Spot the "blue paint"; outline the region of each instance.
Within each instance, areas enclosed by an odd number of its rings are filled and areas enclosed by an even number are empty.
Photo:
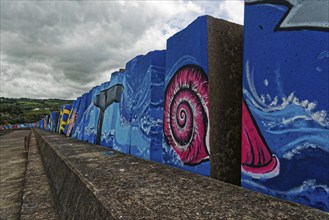
[[[115,127],[117,121],[120,121],[119,114],[120,109],[119,107],[120,103],[113,103],[105,110],[101,136],[101,145],[106,147],[113,148],[113,144],[114,138],[116,132]],[[115,72],[111,74],[110,84],[110,88],[111,87],[118,84],[122,84],[123,82],[124,74],[121,72]]]
[[[57,125],[59,114],[59,112],[51,112],[50,115],[50,131],[55,132],[57,131]]]
[[[171,37],[167,40],[166,61],[166,82],[170,81],[169,80],[178,69],[183,66],[193,64],[200,67],[208,74],[208,42],[207,15],[199,17],[184,29]]]
[[[79,107],[77,111],[77,117],[75,125],[73,130],[72,137],[77,139],[79,140],[83,140],[83,133],[84,129],[83,120],[82,121],[85,110],[86,112],[87,107],[88,93],[86,93],[81,96],[81,99]]]
[[[159,112],[163,111],[163,87],[165,56],[165,51],[153,51],[144,56],[138,56],[129,62],[127,63],[124,75],[123,85],[124,89],[119,107],[120,107],[120,120],[116,120],[115,131],[116,133],[114,141],[113,148],[122,152],[131,154],[144,159],[152,159],[161,162],[162,122],[162,116]]]
[[[166,88],[171,79],[178,69],[186,65],[194,65],[200,67],[208,75],[208,35],[207,16],[202,16],[193,21],[190,25],[167,40],[166,67],[165,84],[165,88]],[[210,164],[209,160],[196,165],[186,165],[181,161],[179,157],[173,149],[164,139],[163,142],[163,163],[172,166],[176,167],[196,173],[208,176],[210,175]]]
[[[99,109],[95,106],[94,107],[93,101],[102,88],[102,85],[104,88],[104,82],[101,86],[97,86],[90,90],[88,98],[88,103],[89,101],[89,96],[90,98],[90,103],[87,109],[84,114],[84,133],[83,140],[87,141],[91,143],[95,143],[96,141],[97,127],[99,113]]]
[[[86,93],[82,96],[78,112],[77,120],[74,133],[73,133],[72,137],[76,138],[79,140],[90,141],[88,142],[94,143],[95,139],[95,135],[94,122],[99,110],[95,108],[92,101],[95,96],[96,96],[100,89],[100,86],[96,86],[87,93]]]
[[[329,211],[329,130],[329,78],[329,33],[322,30],[274,30],[289,8],[285,6],[266,4],[245,6],[245,39],[244,62],[244,97],[254,118],[272,153],[278,157],[280,162],[280,174],[273,178],[256,179],[245,174],[242,175],[242,186],[257,191],[324,210]]]

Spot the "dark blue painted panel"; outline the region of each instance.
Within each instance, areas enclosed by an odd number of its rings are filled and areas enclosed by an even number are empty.
[[[50,115],[50,129],[52,132],[56,132],[57,128],[57,124],[59,115],[59,112],[51,112]]]
[[[77,111],[77,116],[75,124],[73,131],[72,137],[75,138],[77,138],[79,140],[83,140],[84,129],[83,118],[84,113],[86,110],[88,106],[87,107],[88,101],[88,97],[89,93],[86,93],[81,96],[81,99],[79,107]]]
[[[165,59],[165,51],[153,51],[144,56],[138,56],[126,64],[123,83],[124,88],[120,105],[120,119],[116,123],[115,136],[113,148],[145,159],[153,159],[161,162],[161,151],[162,133],[162,117],[158,112],[162,112],[163,104],[163,86]]]
[[[104,117],[101,136],[101,145],[106,147],[113,148],[113,144],[114,138],[116,131],[115,126],[118,120],[120,122],[119,102],[116,102],[107,107],[107,108],[104,113]],[[113,85],[123,84],[123,80],[124,76],[123,72],[115,72],[111,74],[110,85],[110,87],[115,86]]]
[[[256,136],[263,137],[265,148],[278,159],[274,173],[270,171],[258,173],[254,168],[248,169],[256,163],[253,158],[257,158],[248,153],[250,149],[243,144],[243,153],[242,186],[251,189],[321,209],[329,211],[329,120],[328,116],[329,106],[329,43],[328,20],[321,22],[321,14],[329,14],[328,1],[312,1],[312,6],[323,5],[316,11],[307,9],[311,1],[300,2],[298,8],[293,6],[297,1],[272,1],[274,4],[264,4],[264,1],[254,0],[248,0],[251,4],[245,7],[245,39],[244,62],[244,97],[247,109],[251,116],[258,131]],[[322,26],[323,22],[327,22],[327,26]],[[292,4],[279,5],[288,2]],[[247,117],[245,113],[243,119]]]
[[[167,41],[166,67],[165,86],[164,121],[164,133],[165,139],[163,142],[163,162],[166,164],[204,175],[210,175],[209,148],[209,133],[208,92],[207,81],[208,69],[208,46],[207,17],[203,16],[198,18],[183,30],[177,33]]]
[[[95,106],[94,105],[93,101],[102,88],[106,83],[104,83],[100,86],[98,86],[94,87],[89,93],[88,100],[89,103],[89,99],[91,100],[89,105],[87,109],[84,114],[84,133],[83,140],[87,141],[91,143],[96,143],[97,127],[99,113],[99,109]]]

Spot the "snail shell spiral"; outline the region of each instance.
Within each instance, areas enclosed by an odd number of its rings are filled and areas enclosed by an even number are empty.
[[[164,131],[167,144],[174,149],[183,163],[189,165],[194,165],[198,164],[204,160],[209,159],[209,142],[208,140],[209,124],[208,120],[209,116],[208,109],[209,105],[208,88],[208,79],[206,74],[200,67],[193,65],[188,65],[180,68],[171,79],[166,88],[165,94],[164,115]]]

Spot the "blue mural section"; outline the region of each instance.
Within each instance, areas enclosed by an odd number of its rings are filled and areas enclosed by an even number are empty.
[[[41,122],[39,121],[35,123],[27,123],[21,124],[5,125],[0,125],[0,130],[4,130],[17,129],[21,129],[30,128],[37,127],[41,128],[40,125]]]
[[[107,83],[103,83],[101,86],[97,86],[92,89],[89,93],[88,98],[88,103],[89,103],[88,107],[83,116],[84,130],[83,140],[87,141],[91,143],[96,143],[97,127],[99,113],[99,109],[94,105],[93,101],[102,88]]]
[[[115,126],[116,128],[116,123],[119,122],[120,124],[120,112],[119,102],[114,102],[109,106],[105,109],[103,123],[101,131],[101,136],[100,145],[105,146],[111,148],[113,148],[114,136],[115,138],[116,131]],[[116,85],[122,85],[123,83],[124,74],[123,71],[121,72],[118,71],[111,74],[110,85],[108,86],[112,87]]]
[[[329,43],[328,20],[323,21],[329,10],[329,1],[315,1],[312,7],[320,10],[315,14],[310,8],[309,1],[275,0],[246,0],[245,17],[245,37],[242,112],[242,155],[241,160],[242,186],[246,188],[320,209],[329,211],[329,116]],[[76,139],[99,144],[115,150],[203,175],[209,176],[210,170],[208,73],[208,30],[207,17],[203,16],[198,18],[186,28],[168,39],[166,51],[155,51],[136,57],[127,63],[125,69],[112,73],[110,81],[94,88],[80,97],[70,105],[62,106],[60,113],[52,112],[48,118],[40,120],[34,126],[66,134]]]
[[[57,125],[59,124],[57,124],[59,116],[59,112],[51,112],[49,116],[50,118],[50,131],[55,132],[57,131]]]
[[[98,113],[98,109],[94,106],[92,102],[94,96],[95,97],[100,90],[100,86],[95,86],[97,87],[92,88],[89,92],[83,95],[82,98],[79,110],[78,111],[77,121],[78,121],[77,127],[72,136],[73,137],[78,139],[79,140],[88,141],[94,144],[93,140],[95,136],[96,135],[95,130],[93,127],[93,123]]]
[[[82,94],[79,106],[77,110],[77,115],[74,128],[73,127],[72,133],[72,137],[77,139],[79,140],[83,140],[84,128],[83,120],[84,112],[86,111],[88,103],[88,97],[89,93]]]
[[[163,158],[163,163],[207,176],[210,174],[209,150],[208,90],[207,85],[208,62],[207,17],[203,16],[198,18],[186,28],[168,39],[167,43],[166,60],[165,90],[164,123]],[[201,113],[194,112],[197,108]]]
[[[162,162],[162,145],[160,144],[162,141],[162,114],[161,114],[163,106],[163,85],[165,61],[165,51],[153,51],[144,56],[138,56],[129,62],[127,63],[124,75],[123,86],[124,88],[119,106],[120,110],[120,122],[118,119],[115,125],[115,130],[116,134],[114,140],[113,148],[122,152],[128,153],[144,159],[152,159]]]
[[[259,173],[249,165],[255,164],[255,156],[250,154],[250,149],[243,144],[242,149],[243,158],[242,165],[242,187],[257,191],[324,210],[329,212],[329,115],[329,34],[328,23],[329,5],[328,1],[312,1],[312,7],[318,10],[311,10],[307,1],[297,3],[297,1],[271,1],[247,0],[245,11],[245,34],[243,94],[246,106],[255,125],[267,148],[277,160],[277,170],[272,176],[265,172]],[[243,120],[247,120],[248,115],[244,114]]]

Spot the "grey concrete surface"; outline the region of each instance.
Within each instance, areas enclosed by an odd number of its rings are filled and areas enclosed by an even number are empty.
[[[243,26],[208,16],[208,51],[209,73],[210,132],[210,151],[211,177],[240,186],[241,178],[241,112],[242,90],[242,63],[243,57],[242,53],[243,49]]]
[[[29,148],[27,162],[27,166],[24,184],[23,202],[21,212],[21,219],[31,219],[35,220],[40,219],[55,220],[60,219],[56,209],[53,195],[52,195],[48,181],[39,152],[34,135],[32,132],[29,143]]]
[[[22,203],[23,187],[24,177],[26,169],[26,162],[27,154],[26,150],[24,146],[24,137],[28,135],[29,130],[16,130],[2,136],[0,136],[0,203],[0,219],[18,219],[20,216],[20,212]]]
[[[10,133],[14,130],[7,130],[3,129],[1,130],[0,131],[0,136],[2,136]]]
[[[254,192],[226,183],[153,162],[147,161],[98,146],[68,138],[64,136],[36,129],[35,132],[39,148],[59,213],[61,218],[66,219],[283,219],[329,219],[329,214],[321,211]]]

